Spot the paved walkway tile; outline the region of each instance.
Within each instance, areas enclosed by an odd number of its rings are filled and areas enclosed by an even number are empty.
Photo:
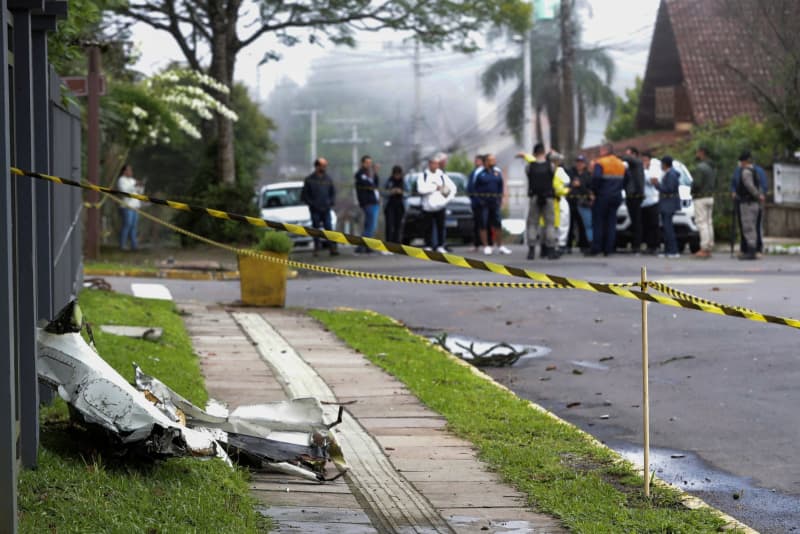
[[[189,314],[184,319],[202,366],[210,396],[234,406],[286,399],[290,393],[309,390],[347,404],[346,423],[337,428],[339,438],[354,471],[337,481],[321,485],[280,474],[253,473],[250,490],[263,505],[260,511],[274,519],[278,533],[334,533],[355,534],[383,532],[410,533],[455,532],[459,533],[512,532],[559,533],[567,532],[555,519],[529,510],[524,495],[503,483],[478,460],[473,445],[447,431],[446,420],[419,402],[402,383],[380,370],[304,313],[270,309],[231,309],[187,303],[179,306]],[[284,370],[279,369],[293,352],[306,369],[293,364]],[[386,514],[380,507],[397,508],[399,515]],[[404,523],[402,517],[416,517],[417,524]]]

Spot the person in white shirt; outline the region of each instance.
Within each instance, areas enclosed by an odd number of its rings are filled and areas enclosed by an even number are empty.
[[[130,251],[138,250],[137,235],[138,214],[135,210],[141,208],[141,201],[137,199],[127,197],[122,199],[122,204],[119,209],[121,221],[121,227],[119,240],[121,250],[125,250],[126,243],[130,240]],[[121,168],[117,183],[117,189],[123,192],[130,193],[142,193],[142,188],[139,182],[134,178],[131,164],[126,164]]]
[[[645,177],[644,188],[644,199],[641,205],[642,215],[642,226],[643,240],[646,244],[646,253],[653,255],[657,254],[660,247],[661,239],[659,216],[659,193],[657,188],[652,184],[651,179],[656,178],[660,180],[663,175],[661,163],[659,159],[653,157],[651,152],[646,151],[641,154]]]
[[[452,181],[439,167],[439,160],[434,156],[428,162],[428,167],[417,182],[417,191],[422,199],[422,208],[425,224],[425,233],[426,247],[441,253],[446,252],[445,245],[445,223],[446,205],[456,196],[456,186]]]

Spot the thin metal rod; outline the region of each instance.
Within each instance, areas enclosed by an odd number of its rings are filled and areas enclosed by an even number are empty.
[[[642,378],[643,396],[642,400],[643,414],[643,459],[644,481],[644,491],[645,497],[650,497],[650,485],[649,442],[650,441],[649,422],[649,358],[647,302],[641,301],[642,319]],[[642,292],[647,292],[647,279],[646,266],[641,267],[641,288]]]

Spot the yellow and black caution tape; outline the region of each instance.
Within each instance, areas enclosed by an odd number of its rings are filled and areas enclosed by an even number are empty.
[[[746,313],[728,306],[711,302],[656,295],[611,284],[598,283],[528,270],[516,267],[445,253],[430,251],[408,245],[386,242],[373,238],[273,221],[157,198],[135,193],[128,193],[92,184],[86,184],[58,177],[27,171],[12,167],[11,171],[16,174],[123,197],[134,198],[154,204],[167,206],[177,210],[200,213],[219,219],[236,221],[262,228],[270,228],[304,236],[321,238],[340,244],[358,245],[382,252],[386,251],[419,259],[443,263],[462,268],[486,271],[505,276],[517,277],[564,287],[619,296],[625,298],[696,310],[721,315],[744,318],[753,321],[778,324],[800,329],[800,320],[758,313]]]
[[[216,241],[187,230],[139,209],[132,208],[142,216],[173,231],[215,247],[223,249],[238,255],[245,255],[262,260],[285,265],[292,268],[312,271],[339,276],[380,281],[417,284],[455,286],[483,288],[524,289],[564,289],[568,287],[552,283],[474,281],[466,280],[438,279],[392,275],[332,267],[295,261],[266,254],[257,250],[236,247]],[[637,283],[614,284],[630,288],[638,284]],[[109,195],[112,200],[121,204],[121,200]]]

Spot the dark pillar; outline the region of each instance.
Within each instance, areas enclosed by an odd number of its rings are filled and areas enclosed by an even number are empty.
[[[38,378],[36,369],[37,349],[36,343],[37,303],[37,263],[36,258],[37,214],[33,180],[17,176],[13,182],[14,198],[15,275],[17,329],[18,373],[20,416],[20,455],[24,467],[35,467],[37,462],[39,426],[38,421]],[[14,27],[14,111],[15,165],[28,170],[34,167],[34,132],[32,52],[31,27],[31,9],[44,10],[44,1],[39,2],[16,0],[8,5],[12,12]]]
[[[0,172],[4,178],[0,180],[0,532],[14,533],[17,529],[17,473],[18,469],[17,452],[17,418],[15,347],[16,323],[14,315],[13,264],[13,246],[11,210],[12,204],[11,177],[8,170],[12,162],[10,152],[10,113],[9,106],[10,92],[8,74],[8,28],[9,20],[6,0],[0,0],[0,85]]]
[[[90,183],[99,184],[100,161],[99,148],[100,150],[99,109],[101,66],[101,55],[100,48],[96,45],[88,47],[87,106],[87,179]],[[88,209],[87,214],[87,230],[85,256],[90,259],[97,259],[99,252],[99,238],[100,216],[99,209]],[[91,190],[88,195],[89,203],[96,204],[99,200],[99,193]]]

